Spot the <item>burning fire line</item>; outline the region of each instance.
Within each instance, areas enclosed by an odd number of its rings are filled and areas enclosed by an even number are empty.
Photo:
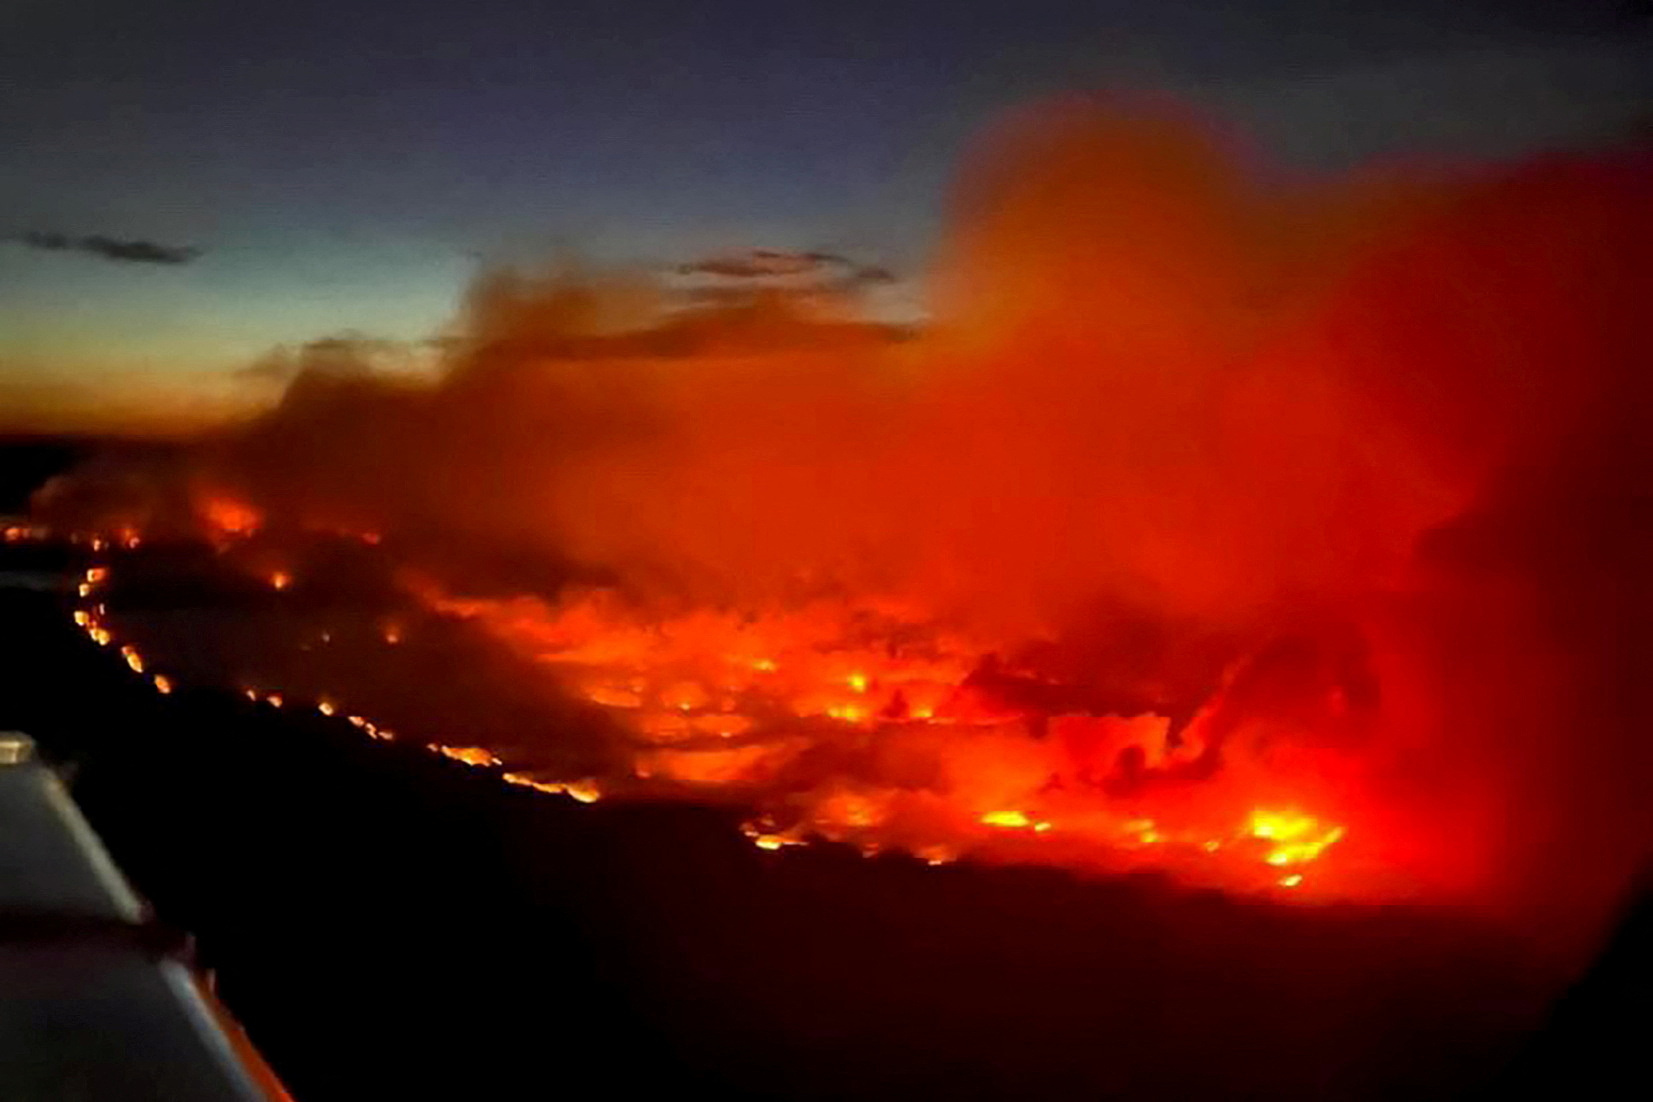
[[[107,604],[93,599],[110,583],[111,567],[104,561],[87,568],[77,586],[77,596],[86,603],[72,611],[73,622],[99,647],[116,647],[116,636],[106,624]],[[580,803],[594,803],[602,796],[601,786],[594,777],[562,782],[547,782],[517,772],[503,771],[499,775],[505,783],[547,794],[563,794]],[[375,741],[395,741],[396,732],[363,716],[344,712],[340,705],[325,696],[313,702],[318,714],[339,718]],[[426,750],[472,767],[502,768],[504,763],[491,752],[481,747],[455,746],[432,742],[424,745]],[[262,702],[277,709],[287,706],[290,700],[281,692],[244,687],[241,693],[251,702]],[[134,644],[119,644],[118,650],[127,666],[135,673],[146,674],[145,659]],[[46,528],[6,528],[4,536],[7,542],[49,538]],[[171,694],[177,685],[171,676],[152,671],[147,674],[150,685],[161,695]],[[276,571],[267,578],[273,590],[286,590],[293,580],[290,571]],[[106,550],[112,542],[104,537],[75,538],[74,543],[85,542],[95,551]],[[121,538],[117,545],[131,550],[139,546],[142,540],[134,534]],[[400,641],[399,629],[392,625],[385,630],[385,642],[392,645]],[[378,535],[370,533],[363,535],[363,542],[378,543]],[[233,514],[239,518],[251,514]]]
[[[1072,736],[1165,744],[1166,721],[1152,717],[1127,719],[1105,714],[1043,715],[1052,733],[1034,737],[1025,725],[1028,715],[970,695],[970,674],[981,662],[966,640],[940,638],[906,658],[880,643],[825,644],[852,635],[834,616],[808,609],[776,619],[696,613],[675,621],[635,623],[608,605],[606,595],[576,595],[556,610],[525,599],[502,602],[450,599],[431,591],[420,594],[436,612],[472,619],[559,675],[567,688],[625,722],[639,741],[635,771],[641,780],[704,790],[740,785],[766,767],[774,732],[814,724],[814,746],[856,742],[871,734],[892,745],[910,739],[941,755],[967,753],[974,739],[1018,753]],[[1258,804],[1226,826],[1161,823],[1138,812],[1112,816],[1098,807],[1103,786],[1081,779],[1078,790],[1065,793],[1030,792],[1010,802],[980,804],[961,822],[952,806],[941,838],[901,833],[893,805],[907,796],[897,788],[816,792],[785,826],[771,812],[748,824],[747,836],[762,849],[776,849],[818,837],[858,845],[868,855],[893,845],[939,864],[986,845],[1002,852],[1024,835],[1062,847],[1101,847],[1164,867],[1248,863],[1279,889],[1302,886],[1306,868],[1345,836],[1346,829],[1295,808],[1291,800]],[[1185,728],[1180,746],[1142,757],[1139,771],[1145,784],[1194,775],[1214,722]],[[886,639],[911,634],[893,628]]]
[[[1305,883],[1306,869],[1345,837],[1345,828],[1287,807],[1257,807],[1238,826],[1225,830],[1174,828],[1151,818],[1131,818],[1103,829],[1110,847],[1140,853],[1158,852],[1210,859],[1233,852],[1273,873],[1267,886],[1295,890]],[[681,732],[737,743],[755,724],[736,708],[753,682],[782,674],[782,661],[749,651],[734,658],[751,681],[728,684],[718,697],[691,679],[661,685],[634,678],[623,683],[601,678],[583,683],[585,698],[615,713],[636,717],[650,697],[664,709],[641,729],[659,745],[675,742]],[[796,709],[848,730],[872,729],[882,722],[943,728],[985,724],[984,718],[961,715],[945,694],[919,676],[903,681],[870,674],[863,661],[830,676],[840,690],[805,698]],[[872,830],[884,816],[877,800],[846,791],[828,799],[814,814],[783,828],[765,813],[747,822],[741,830],[759,850],[776,851],[820,838],[853,843],[868,857],[888,847]],[[111,567],[105,559],[88,568],[76,586],[81,603],[73,612],[74,622],[100,647],[116,649],[129,669],[162,695],[175,691],[175,677],[152,669],[134,643],[116,642],[101,595],[111,581]],[[467,766],[492,771],[506,784],[593,804],[606,793],[599,779],[547,780],[508,768],[507,763],[485,747],[428,742],[423,749]],[[988,838],[1065,838],[1071,841],[1095,841],[1097,822],[1006,805],[977,813],[972,824]],[[375,741],[396,741],[397,733],[365,716],[348,711],[334,696],[323,696],[307,704],[324,717],[338,719]],[[933,866],[953,862],[972,850],[972,830],[951,841],[906,841],[897,845]],[[249,701],[280,709],[298,704],[282,691],[246,686],[241,691]],[[96,551],[139,546],[136,532],[112,539],[96,535],[84,541]],[[925,676],[961,682],[960,666],[943,658],[928,661]],[[606,645],[598,632],[564,652],[589,660]],[[273,591],[289,592],[295,579],[289,570],[277,570],[265,576]],[[401,642],[402,627],[391,622],[381,632],[387,646]],[[649,767],[639,762],[638,779],[649,780]],[[600,671],[600,662],[579,667]]]

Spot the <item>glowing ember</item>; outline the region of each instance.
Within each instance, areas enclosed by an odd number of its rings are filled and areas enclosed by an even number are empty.
[[[222,538],[250,536],[263,525],[263,516],[258,510],[243,502],[227,497],[209,497],[198,505],[198,511],[208,530]]]
[[[501,775],[503,780],[511,784],[532,789],[549,794],[561,794],[566,792],[566,786],[559,782],[551,782],[538,780],[527,775],[513,772],[506,772]]]
[[[469,765],[487,767],[501,764],[499,759],[486,749],[478,747],[454,747],[431,743],[430,749],[451,759]]]
[[[595,803],[601,796],[601,788],[595,779],[588,778],[567,784],[564,789],[569,796],[579,802],[586,803]]]

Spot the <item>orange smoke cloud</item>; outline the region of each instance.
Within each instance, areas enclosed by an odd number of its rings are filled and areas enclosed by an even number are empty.
[[[1598,915],[1648,853],[1653,824],[1637,795],[1653,776],[1633,660],[1647,627],[1648,346],[1649,162],[1642,154],[1547,159],[1451,176],[1269,184],[1174,108],[1067,100],[1018,117],[983,141],[964,170],[933,272],[934,322],[912,339],[798,309],[782,295],[686,312],[647,280],[496,276],[474,288],[440,379],[389,383],[355,372],[306,372],[274,412],[203,451],[196,497],[244,500],[267,520],[393,534],[451,611],[486,617],[519,646],[569,648],[557,585],[577,574],[626,608],[611,625],[718,615],[719,647],[748,627],[832,602],[969,641],[951,688],[985,652],[1030,676],[1185,719],[1204,703],[1203,739],[1235,738],[1260,716],[1297,732],[1265,752],[1304,792],[1333,797],[1382,852],[1437,888],[1555,918]],[[1106,766],[1124,729],[1068,725],[1050,733],[980,727],[967,734],[891,733],[878,751],[817,748],[807,778],[759,742],[700,759],[657,747],[638,759],[645,769],[705,773],[701,780],[803,786],[856,822],[896,822],[922,791],[967,792],[972,824],[1034,830],[1038,822],[1007,802],[1088,756]],[[931,690],[940,676],[901,668],[877,691],[865,670],[836,670],[815,714],[855,725],[964,705]],[[1288,815],[1276,846],[1329,847],[1342,829]],[[697,698],[683,736],[745,734]],[[536,550],[545,570],[501,574],[497,548]],[[642,688],[593,680],[587,698],[627,708]],[[1250,677],[1221,688],[1224,671],[1257,654]],[[1318,719],[1291,712],[1314,683]],[[1310,639],[1305,659],[1270,643]],[[846,781],[886,783],[876,800]]]

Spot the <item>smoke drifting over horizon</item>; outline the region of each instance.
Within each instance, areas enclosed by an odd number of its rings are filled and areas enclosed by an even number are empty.
[[[119,239],[101,235],[73,236],[59,232],[29,231],[15,235],[10,239],[31,248],[44,251],[83,253],[114,262],[167,265],[187,264],[199,258],[201,250],[197,248],[174,246],[143,239]]]
[[[323,364],[298,372],[277,409],[203,445],[190,483],[237,495],[278,521],[403,535],[410,564],[455,593],[556,599],[557,592],[471,571],[453,547],[526,549],[607,579],[632,607],[658,612],[783,609],[834,594],[901,606],[1052,676],[1165,697],[1213,680],[1227,659],[1283,636],[1358,637],[1380,695],[1354,749],[1365,762],[1348,806],[1431,881],[1549,922],[1595,920],[1651,850],[1645,684],[1653,521],[1648,323],[1652,167],[1646,153],[1549,157],[1435,179],[1416,172],[1299,186],[1267,185],[1177,110],[1070,100],[1017,116],[985,138],[964,168],[932,279],[934,323],[915,339],[893,342],[882,328],[803,315],[783,296],[682,313],[646,278],[494,274],[472,288],[441,376],[427,383]],[[72,508],[72,484],[44,507]]]

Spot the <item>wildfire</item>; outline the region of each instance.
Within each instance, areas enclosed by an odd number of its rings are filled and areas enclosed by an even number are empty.
[[[491,747],[430,741],[427,750],[468,766],[493,770],[507,784],[592,804],[614,785],[642,794],[675,792],[753,802],[762,815],[742,829],[757,848],[772,852],[820,838],[851,844],[866,856],[898,848],[934,865],[968,856],[1080,866],[1164,868],[1200,880],[1253,889],[1307,890],[1307,871],[1346,837],[1346,827],[1292,802],[1243,803],[1256,767],[1195,779],[1206,748],[1221,739],[1222,691],[1172,741],[1166,717],[1052,708],[1047,684],[985,658],[993,649],[898,604],[833,600],[759,614],[704,609],[664,618],[628,606],[611,590],[574,591],[562,600],[453,598],[422,582],[414,591],[432,612],[471,620],[554,676],[567,691],[609,712],[634,741],[629,776],[560,778],[514,768]],[[107,565],[85,570],[73,619],[100,646],[116,646],[97,595],[111,580]],[[381,742],[395,733],[321,695],[308,706]],[[175,691],[171,677],[148,669],[135,644],[115,647],[126,665],[164,695]],[[218,513],[218,531],[252,531],[252,514],[226,509]],[[284,692],[245,687],[246,699],[280,709],[296,701]],[[400,616],[375,622],[385,644],[402,642],[407,620]],[[293,574],[281,568],[263,576],[277,592],[291,587]]]
[[[548,670],[573,693],[609,711],[635,739],[632,780],[707,796],[758,800],[767,824],[748,832],[759,848],[772,849],[816,836],[851,843],[868,853],[899,847],[927,859],[971,853],[1094,865],[1158,865],[1219,882],[1297,888],[1306,882],[1301,871],[1345,837],[1346,828],[1312,813],[1244,803],[1245,788],[1258,778],[1255,765],[1201,778],[1230,721],[1216,699],[1172,742],[1165,717],[1054,711],[1026,685],[1026,700],[981,674],[986,647],[916,618],[908,609],[827,602],[764,615],[699,611],[663,620],[629,609],[609,591],[582,591],[555,605],[529,598],[494,600],[452,598],[428,586],[420,592],[433,610],[470,619]],[[474,765],[500,764],[490,750],[436,746],[439,752]],[[506,781],[583,798],[580,788],[507,772]]]
[[[480,747],[456,747],[438,744],[430,744],[429,749],[453,760],[469,765],[481,767],[488,767],[500,765],[500,760],[492,752]]]
[[[934,864],[970,857],[1109,869],[1162,869],[1191,879],[1245,889],[1319,889],[1324,878],[1307,872],[1345,841],[1349,828],[1328,788],[1290,754],[1249,752],[1247,743],[1292,743],[1290,726],[1248,703],[1243,659],[1207,697],[1180,713],[1096,693],[1015,656],[1002,639],[979,637],[920,604],[878,594],[825,596],[752,608],[707,605],[661,611],[605,587],[569,588],[554,598],[455,596],[431,581],[400,577],[415,606],[376,612],[367,625],[387,647],[399,645],[430,616],[467,620],[571,696],[606,712],[618,733],[619,769],[601,776],[559,776],[540,762],[448,732],[410,731],[432,753],[496,775],[508,784],[591,804],[607,795],[671,796],[737,804],[756,816],[746,833],[756,847],[770,851],[825,838],[871,854],[897,850]],[[247,687],[250,702],[315,711],[383,742],[397,736],[365,715],[346,714],[337,697],[287,685],[293,692]],[[199,509],[209,534],[217,543],[253,535],[265,524],[259,511],[232,498],[212,497]],[[289,590],[306,560],[285,554],[275,570],[249,546],[245,567],[276,592]],[[100,646],[115,644],[100,603],[76,609],[75,621]],[[123,662],[165,695],[173,680],[149,669],[133,643],[118,646]],[[110,580],[102,565],[86,570],[77,591],[89,603]],[[307,624],[304,647],[333,641],[340,625]],[[378,547],[379,534],[334,528],[333,537]],[[141,535],[124,529],[114,544],[132,548]]]
[[[241,538],[254,534],[263,525],[264,519],[262,513],[251,505],[233,498],[221,496],[206,497],[199,505],[198,511],[208,531],[220,539]]]
[[[1269,865],[1284,866],[1300,864],[1315,860],[1328,847],[1340,840],[1345,832],[1341,826],[1326,826],[1314,818],[1299,814],[1257,810],[1251,815],[1250,834],[1271,844],[1265,859]]]
[[[511,785],[579,800],[680,799],[725,805],[761,850],[824,839],[861,852],[1161,873],[1193,883],[1307,899],[1514,891],[1550,903],[1598,892],[1647,850],[1633,708],[1624,710],[1625,609],[1610,596],[1634,585],[1649,452],[1634,412],[1645,407],[1646,157],[1629,149],[1390,180],[1357,176],[1290,188],[1154,106],[1145,116],[1111,100],[1043,109],[991,136],[959,181],[958,221],[938,236],[930,322],[901,334],[789,318],[783,302],[730,311],[604,279],[485,278],[473,288],[428,377],[312,379],[260,416],[150,470],[96,465],[42,497],[43,516],[76,547],[121,557],[140,539],[133,517],[173,527],[177,501],[189,501],[220,570],[245,570],[232,610],[188,646],[137,649],[101,604],[105,574],[71,578],[78,627],[162,692],[178,663],[245,656],[250,699],[384,740],[401,737]],[[147,618],[175,632],[212,612]]]

